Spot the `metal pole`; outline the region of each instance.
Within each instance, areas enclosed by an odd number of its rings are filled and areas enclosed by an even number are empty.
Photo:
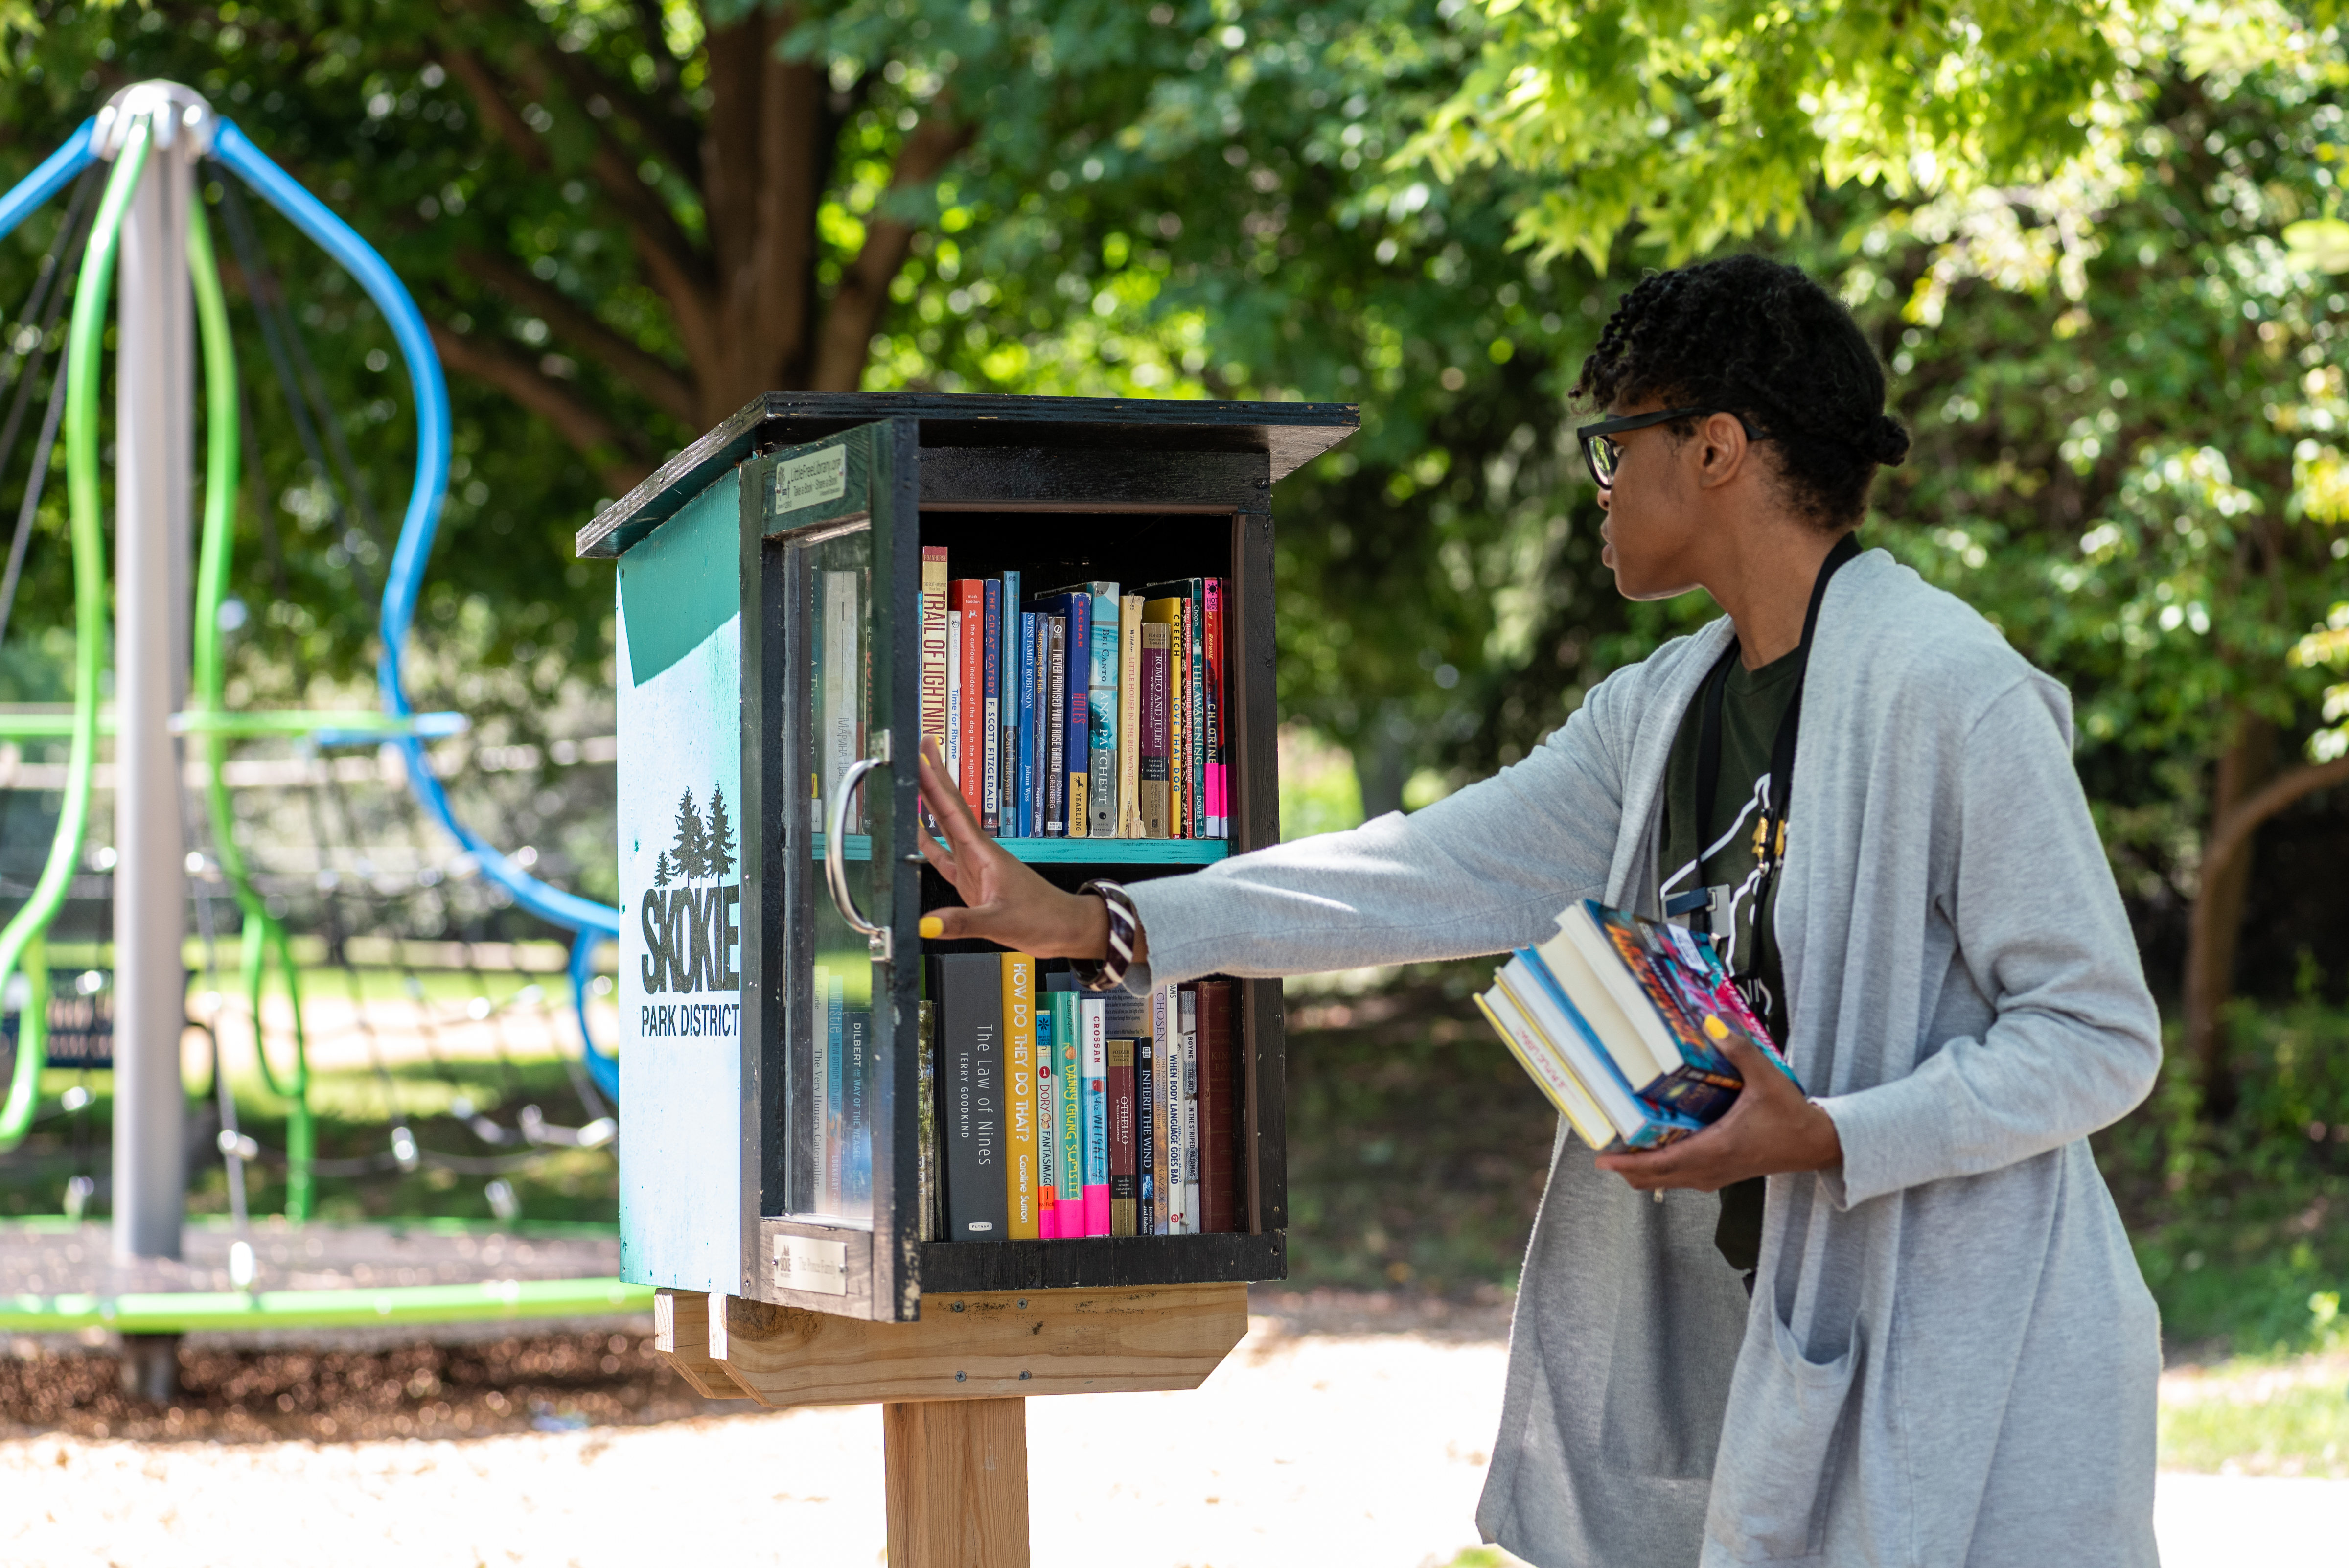
[[[122,1264],[181,1256],[186,1105],[181,1062],[186,986],[182,947],[186,926],[180,753],[169,719],[184,702],[190,651],[190,509],[192,469],[193,310],[186,248],[192,159],[211,126],[203,99],[176,84],[150,81],[127,89],[114,100],[119,115],[148,114],[155,142],[128,217],[120,249],[117,423],[115,850],[113,1255]]]

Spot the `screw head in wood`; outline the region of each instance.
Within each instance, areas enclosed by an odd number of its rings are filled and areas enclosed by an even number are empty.
[[[955,1375],[956,1380],[958,1384],[967,1380],[967,1373],[963,1371],[958,1371]]]

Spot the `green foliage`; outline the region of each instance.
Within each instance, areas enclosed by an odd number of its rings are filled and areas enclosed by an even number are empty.
[[[2045,5],[2013,0],[1927,7],[1889,0],[1808,7],[1726,0],[1483,0],[1483,45],[1475,65],[1408,150],[1444,176],[1498,162],[1540,178],[1539,190],[1517,218],[1521,236],[1547,253],[1572,251],[1604,270],[1619,237],[1632,228],[1675,262],[1775,226],[1785,233],[1802,224],[1817,188],[1857,181],[1897,198],[2039,178],[2077,150],[2138,23],[2125,5]]]
[[[2167,1071],[2148,1105],[2095,1139],[2100,1164],[2130,1227],[2140,1263],[2162,1309],[2165,1334],[2174,1345],[2223,1345],[2240,1354],[2323,1348],[2337,1336],[2336,1310],[2322,1310],[2320,1298],[2349,1278],[2349,1237],[2337,1217],[2349,1210],[2349,1012],[2310,998],[2278,1010],[2237,1003],[2229,1016],[2243,1097],[2233,1118],[2215,1127],[2201,1117],[2191,1073]]]

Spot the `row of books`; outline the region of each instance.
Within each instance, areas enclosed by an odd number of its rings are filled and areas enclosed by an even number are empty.
[[[1733,982],[1709,936],[1584,900],[1559,915],[1557,935],[1536,947],[1517,950],[1477,1002],[1504,1042],[1589,1147],[1658,1147],[1713,1123],[1733,1105],[1744,1081],[1717,1044],[1730,1030],[1746,1034],[1789,1080],[1795,1075]]]
[[[921,1021],[933,1131],[918,1161],[925,1239],[978,1241],[1190,1234],[1234,1231],[1238,1211],[1238,1104],[1233,982],[1215,980],[1158,990],[1146,1002],[1124,992],[1081,992],[1067,971],[1047,973],[1026,953],[945,954],[929,960]]]
[[[1023,598],[1021,573],[954,579],[945,546],[923,547],[921,734],[936,742],[962,794],[985,829],[1001,837],[1228,838],[1226,583],[1217,577],[1189,578],[1125,594],[1114,581],[1071,585]]]

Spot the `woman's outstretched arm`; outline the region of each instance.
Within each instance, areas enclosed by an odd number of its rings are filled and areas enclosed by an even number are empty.
[[[1609,687],[1603,684],[1551,739],[1523,762],[1409,816],[1394,813],[1354,829],[1277,845],[1199,871],[1128,885],[1143,923],[1144,956],[1160,984],[1209,973],[1270,976],[1492,953],[1549,935],[1558,910],[1576,898],[1603,894],[1619,832],[1621,771],[1601,732]],[[1106,915],[1098,898],[1058,890],[988,838],[938,763],[925,755],[922,790],[947,838],[943,847],[923,835],[924,853],[968,907],[930,910],[924,918],[924,936],[981,938],[1039,955],[1100,959],[1106,951]]]

